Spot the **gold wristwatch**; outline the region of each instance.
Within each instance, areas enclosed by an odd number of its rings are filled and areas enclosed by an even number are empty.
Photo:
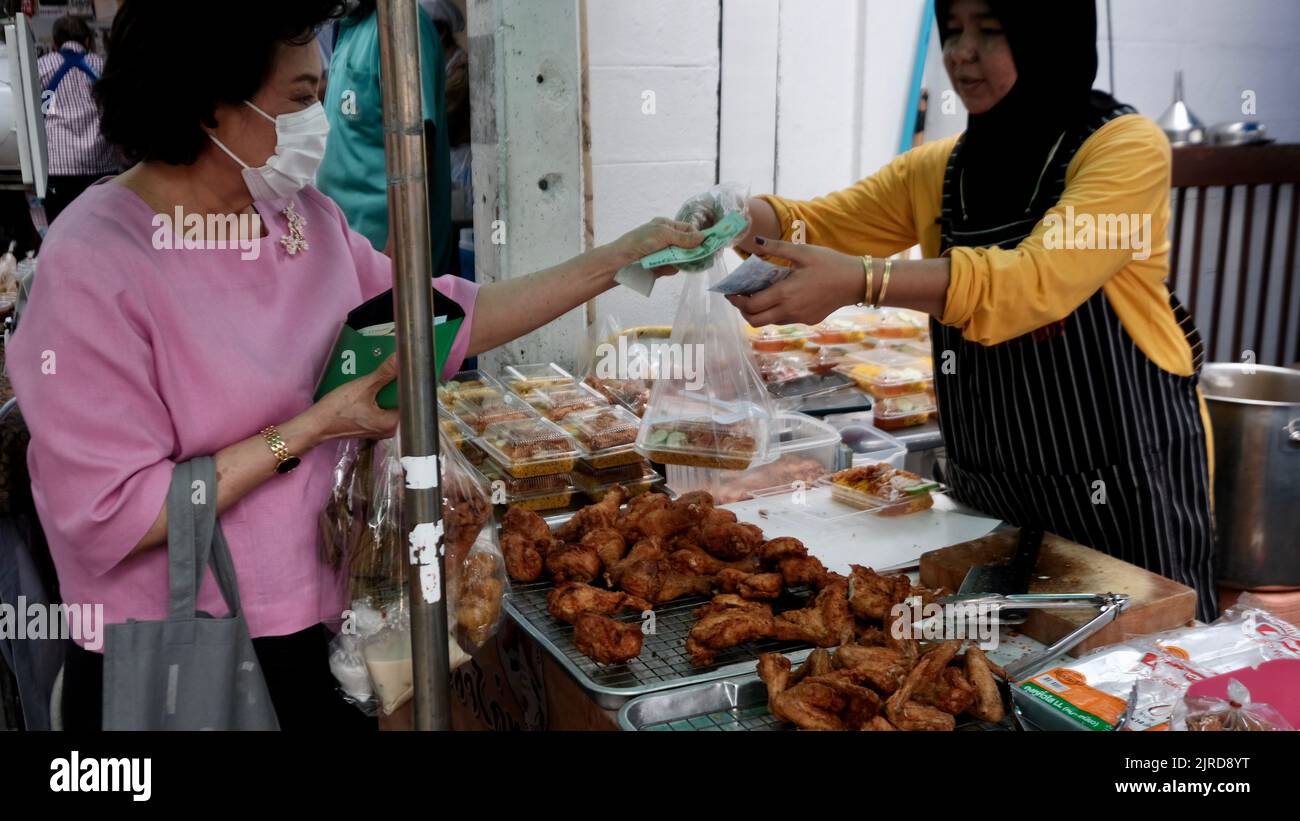
[[[291,453],[275,425],[267,427],[260,432],[277,461],[276,472],[280,474],[287,474],[300,465],[301,459]]]

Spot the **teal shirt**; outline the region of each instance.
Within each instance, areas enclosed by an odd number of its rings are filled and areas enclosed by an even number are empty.
[[[317,176],[317,187],[338,203],[353,229],[364,235],[378,251],[387,245],[389,226],[377,15],[373,13],[363,20],[343,19],[331,62],[324,106],[330,126],[325,155]],[[450,272],[452,246],[450,157],[447,135],[445,92],[445,59],[434,26],[424,13],[418,14],[421,55],[423,110],[425,119],[434,122],[433,166],[428,169],[433,276]]]

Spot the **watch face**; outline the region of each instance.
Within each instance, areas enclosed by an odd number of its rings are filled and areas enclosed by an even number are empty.
[[[292,456],[279,463],[276,469],[278,474],[285,474],[295,469],[301,462],[301,458],[294,456]]]

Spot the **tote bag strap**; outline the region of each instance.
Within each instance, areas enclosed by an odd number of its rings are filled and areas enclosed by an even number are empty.
[[[214,460],[209,455],[176,465],[167,498],[170,604],[169,619],[191,619],[196,616],[198,593],[208,565],[212,567],[219,588],[232,616],[240,614],[240,602],[234,565],[217,517],[217,480]]]

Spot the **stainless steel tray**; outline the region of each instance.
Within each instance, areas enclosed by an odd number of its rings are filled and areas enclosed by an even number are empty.
[[[504,599],[505,611],[566,670],[600,707],[616,710],[633,697],[752,672],[759,656],[766,652],[785,652],[798,664],[812,651],[808,645],[798,642],[768,640],[746,643],[719,653],[714,664],[702,668],[692,665],[685,651],[685,639],[696,621],[693,610],[711,600],[704,597],[687,597],[656,607],[654,632],[645,636],[641,655],[625,664],[602,665],[578,652],[573,643],[573,626],[555,619],[548,613],[546,597],[554,585],[548,581],[514,585]],[[802,606],[802,602],[793,594],[775,603],[774,611]],[[618,617],[622,622],[641,622],[639,613]]]
[[[766,686],[755,673],[638,697],[626,703],[619,711],[618,722],[621,729],[628,731],[783,731],[796,729],[793,725],[780,721],[768,711]],[[959,719],[956,729],[960,731],[984,730],[1009,731],[1017,729],[1009,717],[998,725],[967,718]]]

